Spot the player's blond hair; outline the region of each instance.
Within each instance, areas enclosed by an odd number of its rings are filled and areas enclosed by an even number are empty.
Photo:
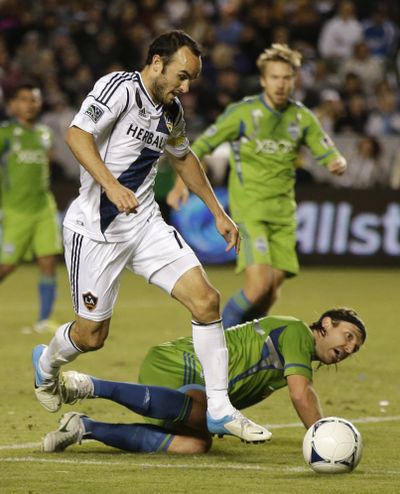
[[[267,62],[274,61],[274,62],[278,61],[287,63],[292,67],[295,72],[300,68],[301,64],[301,60],[302,56],[300,52],[296,50],[290,49],[288,45],[284,44],[279,44],[275,43],[269,48],[264,50],[259,56],[257,60],[257,66],[261,74],[264,72]]]

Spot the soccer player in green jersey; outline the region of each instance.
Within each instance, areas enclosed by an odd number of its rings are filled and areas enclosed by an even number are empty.
[[[57,211],[55,201],[49,189],[49,155],[52,140],[49,128],[36,122],[42,107],[41,89],[29,84],[18,87],[10,101],[10,109],[13,119],[2,123],[0,127],[0,174],[2,221],[2,237],[0,255],[0,281],[4,280],[18,265],[23,260],[29,260],[34,256],[36,257],[40,274],[38,285],[40,304],[38,322],[34,324],[33,329],[40,332],[52,329],[50,318],[56,294],[56,255],[61,252],[61,240],[57,218]]]
[[[61,381],[63,402],[71,404],[82,398],[102,398],[114,401],[145,417],[150,424],[112,424],[99,422],[82,413],[70,412],[62,416],[59,430],[48,433],[43,440],[43,450],[48,452],[59,451],[86,438],[95,440],[127,451],[142,452],[160,451],[191,454],[205,453],[210,449],[212,441],[206,425],[206,397],[201,365],[195,354],[191,338],[181,338],[151,348],[140,367],[139,384],[106,381],[73,371],[63,373]],[[227,329],[226,338],[230,356],[229,367],[229,398],[236,409],[242,409],[260,402],[282,387],[287,386],[292,403],[305,427],[309,427],[323,416],[318,397],[312,385],[312,360],[328,365],[338,363],[360,349],[366,338],[366,327],[355,311],[345,308],[335,308],[324,312],[317,321],[310,325],[294,317],[282,316],[269,316]]]
[[[266,315],[277,298],[279,289],[285,278],[297,275],[299,267],[295,249],[296,241],[296,207],[294,191],[295,179],[295,164],[299,149],[303,145],[309,148],[318,163],[326,167],[334,174],[342,174],[346,167],[346,162],[311,111],[299,102],[291,99],[297,72],[301,64],[301,54],[285,45],[275,44],[260,55],[257,61],[263,93],[254,96],[246,97],[240,102],[229,105],[223,114],[192,144],[192,149],[200,159],[209,154],[222,143],[230,142],[229,204],[231,215],[239,227],[242,239],[241,249],[237,259],[237,273],[244,271],[244,287],[231,297],[223,311],[224,328]],[[181,199],[184,203],[188,193],[182,182],[178,180],[176,187],[167,199],[168,204],[177,209]]]

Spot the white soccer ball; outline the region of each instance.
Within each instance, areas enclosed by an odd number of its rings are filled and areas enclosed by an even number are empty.
[[[315,472],[322,473],[343,473],[352,471],[358,464],[361,458],[363,445],[361,435],[352,423],[342,418],[334,417],[326,417],[316,422],[309,428],[304,437],[303,444],[303,454],[305,460]]]

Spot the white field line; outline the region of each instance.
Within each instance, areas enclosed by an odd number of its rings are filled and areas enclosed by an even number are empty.
[[[396,421],[400,420],[400,415],[398,416],[390,416],[368,417],[363,417],[352,419],[347,419],[354,423],[366,424],[371,423],[380,423],[387,422]],[[268,424],[264,425],[269,429],[279,429],[290,428],[303,427],[303,424],[300,422],[293,422],[295,423],[279,424]]]
[[[360,423],[364,424],[373,423],[378,423],[396,421],[400,421],[400,415],[396,416],[392,416],[370,417],[363,417],[352,419],[351,420],[352,423]],[[37,442],[33,443],[14,444],[4,445],[0,445],[0,451],[3,450],[8,451],[14,450],[25,449],[40,448],[41,444],[42,443]],[[279,429],[303,427],[302,423],[298,422],[293,423],[279,424],[264,424],[269,429]],[[92,441],[85,441],[84,444],[90,443]]]
[[[148,463],[130,463],[130,468],[143,469],[155,469],[198,470],[216,470],[220,471],[224,470],[237,471],[263,471],[276,474],[283,473],[296,473],[310,473],[309,467],[295,467],[273,466],[227,463],[205,463],[201,464],[169,463],[165,464],[157,463]],[[40,458],[29,456],[25,457],[10,457],[0,458],[0,463],[43,463],[52,464],[75,465],[100,466],[106,465],[107,467],[114,466],[126,466],[127,462],[116,461],[94,460],[69,459],[63,458]],[[368,470],[368,475],[376,475],[380,477],[384,477],[388,475],[400,475],[400,470]]]

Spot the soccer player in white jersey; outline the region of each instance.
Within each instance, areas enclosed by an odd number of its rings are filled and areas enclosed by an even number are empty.
[[[270,432],[247,419],[231,405],[227,394],[228,355],[220,314],[220,297],[216,289],[211,286],[196,256],[176,230],[164,222],[154,198],[153,186],[159,157],[165,150],[172,165],[188,187],[204,201],[214,216],[217,229],[227,242],[227,249],[239,248],[238,228],[219,204],[198,160],[189,147],[179,95],[187,92],[191,81],[198,77],[201,70],[201,52],[196,42],[182,31],[171,31],[156,38],[150,46],[144,69],[139,72],[114,72],[99,79],[74,118],[67,134],[67,143],[82,166],[80,194],[71,205],[64,220],[65,257],[70,281],[76,320],[60,326],[48,346],[39,345],[32,351],[35,374],[35,392],[39,401],[48,411],[55,412],[60,408],[59,370],[61,366],[72,361],[82,353],[101,349],[108,334],[113,307],[117,296],[120,273],[126,268],[165,290],[189,309],[192,315],[193,340],[196,353],[202,365],[207,389],[208,427],[211,433],[235,435],[247,441],[259,441],[270,437]]]

